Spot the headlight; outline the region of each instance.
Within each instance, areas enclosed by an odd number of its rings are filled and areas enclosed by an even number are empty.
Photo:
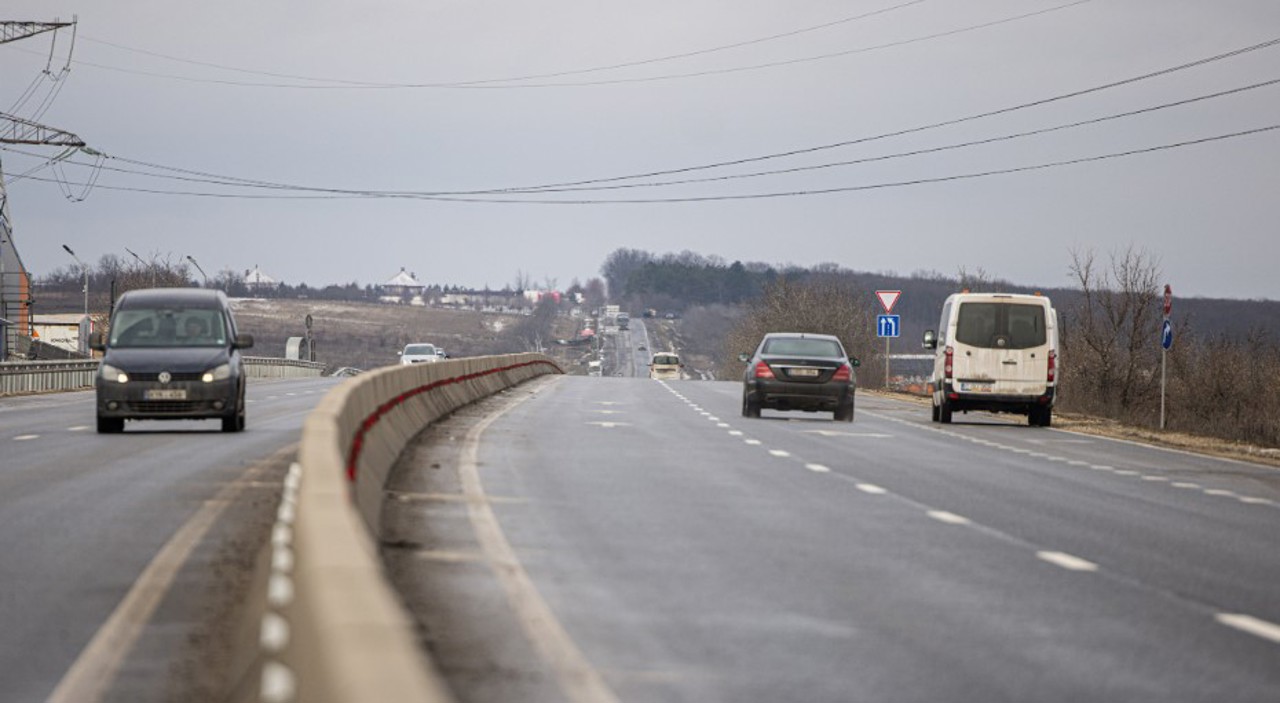
[[[116,367],[106,364],[102,364],[100,368],[100,373],[104,380],[111,382],[127,383],[129,379],[126,373]]]
[[[231,377],[231,367],[229,363],[224,363],[203,374],[202,381],[206,383],[210,383],[219,380],[225,380]]]

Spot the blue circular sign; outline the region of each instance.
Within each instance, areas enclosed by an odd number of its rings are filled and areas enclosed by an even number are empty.
[[[1168,350],[1171,349],[1173,342],[1173,330],[1171,322],[1167,319],[1163,321],[1161,340],[1161,345],[1164,350]]]

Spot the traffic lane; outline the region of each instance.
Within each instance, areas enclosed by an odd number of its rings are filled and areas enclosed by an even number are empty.
[[[5,417],[31,415],[25,422],[40,423],[17,429],[40,438],[16,442],[6,419],[0,452],[5,458],[0,474],[0,583],[5,584],[0,605],[0,681],[15,700],[43,700],[160,547],[201,504],[259,460],[297,441],[303,419],[334,382],[326,378],[251,383],[246,393],[253,400],[245,433],[223,434],[217,422],[131,423],[123,435],[104,435],[71,429],[94,422],[93,393],[77,393],[55,400],[43,397],[5,398]]]
[[[1187,483],[1160,474],[1116,468],[1131,454],[1168,454],[1157,449],[1092,437],[1083,445],[1078,436],[1047,453],[1021,449],[1015,436],[1050,437],[1068,434],[1024,427],[995,428],[1008,438],[996,442],[966,428],[942,428],[918,419],[918,411],[900,401],[863,397],[858,422],[848,429],[793,418],[734,423],[769,451],[787,451],[800,462],[814,464],[910,498],[1053,551],[1074,554],[1156,594],[1171,593],[1219,613],[1244,613],[1271,623],[1280,622],[1280,603],[1275,584],[1280,582],[1280,561],[1270,537],[1280,525],[1278,503],[1257,490],[1258,478],[1272,479],[1272,468],[1258,466],[1242,480],[1255,495],[1238,494],[1228,482],[1242,469],[1239,463],[1175,453],[1181,474],[1199,470],[1209,477],[1189,488]],[[732,402],[734,388],[698,388],[687,392],[707,406],[723,409]],[[1105,465],[1072,458],[1074,451],[1106,456],[1109,444],[1113,451]]]
[[[1280,680],[1271,667],[1275,652],[1227,630],[1202,626],[1206,614],[1168,606],[1147,594],[1040,560],[1030,545],[940,520],[915,501],[864,491],[835,472],[821,473],[723,430],[720,418],[675,396],[675,407],[649,391],[666,385],[625,382],[636,386],[582,386],[567,378],[558,394],[542,394],[491,426],[481,452],[489,492],[528,499],[494,506],[526,567],[562,622],[624,700],[993,700],[1166,699],[1174,691],[1184,700],[1263,699]],[[609,402],[633,406],[631,424],[604,428],[574,411]]]

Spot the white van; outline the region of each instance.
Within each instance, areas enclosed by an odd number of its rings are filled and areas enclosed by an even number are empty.
[[[683,365],[678,355],[672,352],[660,352],[652,355],[650,365],[650,378],[660,380],[681,380]]]
[[[932,392],[932,420],[950,424],[954,412],[976,410],[1026,414],[1031,426],[1050,426],[1055,396],[1058,356],[1058,323],[1056,311],[1047,297],[1039,295],[976,293],[963,292],[949,296],[943,306],[938,331],[926,330],[923,346],[936,352],[930,383]]]

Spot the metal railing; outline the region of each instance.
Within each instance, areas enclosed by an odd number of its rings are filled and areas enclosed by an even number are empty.
[[[0,363],[0,395],[78,390],[92,387],[99,364],[99,360],[79,360],[63,361],[52,360],[48,361],[24,361]],[[245,357],[246,378],[254,379],[313,377],[322,376],[326,367],[323,363],[267,357]]]

